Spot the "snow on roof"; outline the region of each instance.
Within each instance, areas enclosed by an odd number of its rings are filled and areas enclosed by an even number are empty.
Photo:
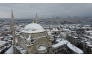
[[[29,35],[29,38],[28,36],[27,41],[31,40],[31,35]]]
[[[82,54],[84,52],[82,50],[73,45],[69,42],[68,41],[67,45],[70,49],[77,53]]]
[[[66,31],[71,32],[71,30],[63,28],[63,31]]]
[[[60,41],[56,44],[52,45],[53,48],[55,48],[62,45],[66,44],[68,42],[65,40],[61,41]]]
[[[26,50],[20,46],[16,46],[16,47],[22,54],[26,54],[27,52],[27,50]]]
[[[13,51],[13,46],[12,46],[4,53],[7,54],[14,54]]]
[[[92,32],[92,30],[88,31],[85,32]]]
[[[90,41],[86,41],[88,42],[84,42],[89,46],[92,47],[92,43]]]
[[[65,32],[61,32],[62,35],[65,36],[66,36],[66,33]]]
[[[79,37],[73,36],[72,35],[73,38],[77,38]]]
[[[41,32],[45,31],[41,25],[40,24],[32,23],[27,25],[26,25],[22,31],[21,29],[22,32],[29,33],[34,33]]]
[[[90,43],[87,41],[88,42],[84,42],[89,45]]]
[[[55,41],[58,42],[65,40],[63,38],[59,38]]]
[[[9,37],[13,37],[11,34]]]
[[[0,37],[1,38],[3,38],[3,36]]]
[[[83,35],[90,38],[91,40],[92,38],[92,36],[87,35]]]
[[[52,28],[54,29],[50,31],[60,31],[56,28]]]
[[[42,46],[40,46],[40,48],[39,46],[37,50],[46,50],[46,47]]]
[[[51,32],[48,32],[48,35],[52,35]]]
[[[61,45],[67,44],[68,47],[75,52],[81,54],[79,53],[83,53],[83,51],[70,43],[69,41],[62,39],[62,41],[60,37],[59,39],[55,40],[59,43],[52,45],[53,48],[55,48],[59,46],[63,46]]]
[[[4,46],[6,43],[6,41],[0,41],[0,46]]]

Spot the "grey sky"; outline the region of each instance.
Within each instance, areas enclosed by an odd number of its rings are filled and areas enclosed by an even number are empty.
[[[51,17],[55,16],[53,17],[58,16],[62,17],[65,16],[92,16],[92,4],[90,3],[87,4],[79,3],[78,4],[74,3],[66,4],[68,3],[64,4],[66,3],[48,3],[50,4],[46,3],[21,3],[17,4],[19,3],[15,4],[7,3],[8,4],[0,3],[0,18],[10,18],[11,16],[11,9],[13,9],[15,19],[16,18],[35,18],[36,12],[37,11],[39,19],[40,18],[46,18]]]

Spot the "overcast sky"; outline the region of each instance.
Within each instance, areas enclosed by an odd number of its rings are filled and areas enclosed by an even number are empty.
[[[52,4],[44,3],[27,3],[13,4],[9,3],[5,4],[4,3],[0,3],[0,18],[10,18],[11,16],[11,9],[13,9],[15,19],[16,18],[35,18],[36,12],[37,11],[39,19],[40,18],[47,18],[59,16],[61,17],[68,16],[92,16],[92,4],[91,3],[85,4],[82,3],[78,4],[80,3],[77,4],[73,3],[75,4],[71,3],[69,4],[65,3],[67,4],[63,3],[50,3]]]

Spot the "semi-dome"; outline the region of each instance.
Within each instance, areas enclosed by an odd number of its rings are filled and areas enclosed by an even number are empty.
[[[22,32],[31,33],[41,32],[45,31],[41,25],[36,23],[32,23],[27,25],[23,28]]]
[[[36,49],[40,52],[38,53],[43,53],[47,52],[47,50],[45,46],[40,46]]]

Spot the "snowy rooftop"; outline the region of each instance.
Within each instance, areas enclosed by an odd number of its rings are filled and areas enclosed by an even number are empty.
[[[71,30],[63,28],[63,31],[71,32]]]
[[[61,32],[62,36],[66,36],[66,33],[65,32]]]
[[[22,32],[29,33],[34,33],[41,32],[45,31],[41,25],[40,24],[32,23],[27,25],[26,25],[22,31],[21,29]]]
[[[50,31],[60,31],[56,28],[52,28],[54,29]]]
[[[61,41],[56,44],[51,46],[54,48],[58,47],[59,46],[63,45],[67,43],[67,41]]]
[[[92,39],[92,36],[87,35],[83,35],[85,36],[91,39]]]
[[[13,51],[13,46],[12,46],[4,53],[7,54],[14,54]]]
[[[90,47],[92,47],[92,42],[90,41],[86,41],[88,42],[84,42]]]
[[[26,54],[27,52],[27,50],[26,50],[20,46],[16,46],[16,47],[22,54]]]
[[[1,38],[3,38],[3,36],[0,37]]]
[[[88,31],[85,32],[89,32],[92,33],[92,30]]]
[[[48,35],[52,35],[51,32],[48,32]]]
[[[4,46],[6,43],[6,41],[0,41],[0,46]]]
[[[60,38],[56,40],[58,43],[51,46],[54,48],[58,47],[65,44],[73,51],[77,53],[82,54],[83,52],[83,51],[72,44],[66,40]]]
[[[59,38],[55,41],[59,43],[52,45],[53,48],[55,48],[59,46],[63,45],[67,43],[67,41],[62,39],[63,38]]]
[[[67,45],[70,49],[77,53],[82,54],[83,52],[83,51],[75,46],[68,42]]]

